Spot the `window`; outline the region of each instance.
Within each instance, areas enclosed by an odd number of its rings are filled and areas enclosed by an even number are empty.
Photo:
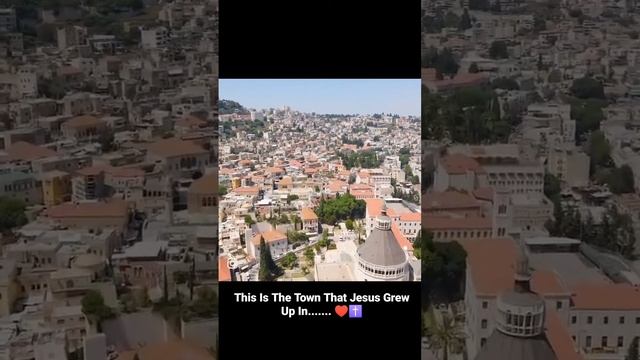
[[[587,336],[586,339],[585,343],[587,348],[591,347],[591,336]]]
[[[482,329],[486,329],[487,327],[487,321],[486,319],[482,319],[481,322],[481,327]]]
[[[577,315],[576,317],[575,315],[571,317],[571,322],[572,324],[576,324],[577,320]]]
[[[601,347],[607,347],[607,343],[608,341],[607,336],[602,336],[601,341]]]
[[[635,319],[635,323],[638,324],[640,324],[640,317],[636,317]]]
[[[624,345],[624,340],[623,336],[619,336],[617,339],[617,346],[619,347],[623,347]]]
[[[483,301],[482,303],[482,307],[483,309],[487,309],[488,307],[488,303],[487,301]]]
[[[486,343],[486,338],[481,338],[481,347],[485,347],[484,346]]]
[[[603,322],[604,324],[608,324],[608,316],[604,316],[603,318]]]
[[[556,303],[556,307],[557,309],[561,309],[562,307],[562,301],[557,301]]]
[[[625,322],[625,318],[624,316],[620,316],[619,319],[619,324],[624,324]]]
[[[593,320],[593,317],[592,316],[588,316],[587,321],[588,324],[592,324]]]

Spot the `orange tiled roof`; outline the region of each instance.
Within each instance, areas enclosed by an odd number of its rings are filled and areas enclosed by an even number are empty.
[[[57,153],[50,149],[30,143],[22,141],[19,141],[12,144],[6,151],[8,155],[10,160],[31,161],[43,158],[50,157],[57,155]]]
[[[469,229],[492,229],[492,222],[491,218],[487,217],[474,216],[468,217],[455,217],[441,216],[425,215],[424,227],[431,230],[447,230],[451,229],[454,230],[458,229],[462,230]]]
[[[218,270],[219,276],[218,280],[221,281],[231,281],[231,272],[229,267],[228,266],[228,260],[227,256],[222,255],[218,260]]]
[[[575,350],[575,344],[565,325],[557,312],[553,309],[548,309],[546,312],[545,327],[545,334],[558,360],[584,360],[583,356]]]
[[[162,139],[148,145],[147,147],[148,151],[158,156],[165,157],[170,157],[192,155],[199,155],[207,153],[205,149],[193,142],[170,137],[169,139]]]
[[[302,208],[301,213],[301,219],[304,220],[317,220],[318,218],[314,211],[312,209],[308,208],[304,207],[306,208]]]
[[[463,208],[478,207],[480,206],[474,197],[467,193],[453,190],[440,192],[428,192],[423,198],[422,204],[424,209],[448,209]]]
[[[477,294],[483,296],[496,296],[512,288],[514,284],[514,271],[517,254],[517,246],[514,240],[506,238],[498,239],[474,239],[459,241],[467,253],[467,262],[469,266],[472,280]],[[532,276],[531,285],[533,291],[542,295],[554,295],[566,293],[555,274],[548,271],[535,271]]]
[[[283,233],[277,230],[271,230],[255,235],[252,239],[252,241],[254,245],[259,245],[262,237],[265,241],[268,244],[275,241],[278,241],[287,239],[287,236]]]
[[[194,181],[189,188],[189,192],[195,194],[217,194],[218,184],[218,177],[214,174],[207,174]]]
[[[259,192],[259,188],[257,187],[248,187],[244,186],[246,187],[239,187],[233,190],[234,193],[248,195],[258,195]]]
[[[104,124],[104,121],[94,116],[88,115],[83,115],[81,116],[77,116],[70,119],[64,122],[63,125],[67,127],[84,127],[95,126],[99,125]]]
[[[465,155],[459,154],[453,154],[443,157],[440,162],[447,172],[448,174],[453,175],[465,174],[466,172],[470,171],[478,173],[484,173],[484,170],[477,161],[472,158]]]
[[[80,203],[76,204],[72,203],[66,203],[49,208],[46,213],[49,217],[54,218],[83,217],[124,217],[128,216],[128,207],[126,202],[122,200],[113,199],[107,202],[98,202]]]
[[[176,341],[162,342],[155,344],[147,345],[139,349],[120,353],[118,359],[121,360],[133,360],[137,353],[139,360],[158,360],[162,359],[181,360],[215,360],[214,358],[205,347],[195,345],[183,340],[174,340]]]
[[[576,286],[573,290],[572,300],[576,309],[591,310],[640,310],[640,289],[627,284],[585,284]]]

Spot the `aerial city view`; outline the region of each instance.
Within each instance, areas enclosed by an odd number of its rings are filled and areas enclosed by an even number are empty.
[[[218,285],[217,216],[217,1],[199,0],[158,1],[154,0],[0,0],[0,267],[0,358],[10,360],[95,360],[216,359],[217,347],[217,292]]]
[[[220,281],[419,281],[421,275],[419,258],[421,221],[420,202],[421,161],[420,152],[420,83],[416,80],[220,80],[220,154],[219,167]]]
[[[506,359],[637,360],[640,331],[640,264],[639,255],[640,223],[640,79],[640,9],[636,1],[582,0],[547,0],[537,1],[489,0],[423,1],[423,45],[422,54],[423,226],[422,253],[423,289],[423,359]]]

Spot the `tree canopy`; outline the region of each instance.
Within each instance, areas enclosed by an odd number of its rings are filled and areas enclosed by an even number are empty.
[[[362,200],[357,200],[352,194],[346,194],[341,196],[338,196],[334,199],[326,199],[322,200],[316,209],[316,213],[321,223],[334,225],[338,222],[347,220],[348,219],[356,219],[364,217],[366,209],[366,203]]]
[[[495,59],[505,59],[509,57],[507,43],[504,41],[500,40],[496,40],[491,43],[489,50],[489,54],[490,58]]]
[[[107,319],[111,318],[115,315],[112,309],[104,303],[104,299],[102,295],[99,291],[93,290],[89,290],[84,296],[81,301],[82,309],[83,313],[89,317],[93,321],[95,321],[99,331],[100,331],[102,322]]]
[[[355,167],[364,168],[375,168],[379,167],[382,162],[382,159],[380,159],[374,150],[367,150],[355,152],[351,151],[345,152],[340,152],[339,156],[341,159],[344,166],[348,169]]]
[[[456,300],[461,298],[462,294],[462,284],[466,269],[466,252],[462,246],[457,242],[434,242],[432,233],[424,229],[421,232],[421,263],[423,283],[423,289],[424,295],[429,298],[442,298],[448,300]]]
[[[471,88],[459,90],[449,96],[443,96],[439,94],[430,94],[427,89],[423,87],[422,100],[422,139],[448,139],[454,142],[474,144],[499,142],[507,140],[511,130],[511,124],[501,117],[500,106],[497,96],[491,89]]]
[[[605,97],[603,84],[599,81],[590,77],[586,76],[585,77],[574,80],[570,89],[573,95],[581,99],[591,99],[589,98],[604,99]]]
[[[282,274],[282,270],[275,262],[272,257],[270,249],[263,238],[261,238],[260,243],[260,254],[259,281],[273,281],[274,279]]]
[[[423,53],[422,62],[422,66],[428,68],[435,68],[438,75],[441,76],[443,75],[450,76],[457,74],[459,67],[459,65],[450,49],[445,48],[440,51],[434,47],[428,47]]]
[[[4,197],[0,197],[0,232],[5,232],[19,226],[25,225],[28,221],[25,213],[26,207],[25,203],[18,199]]]

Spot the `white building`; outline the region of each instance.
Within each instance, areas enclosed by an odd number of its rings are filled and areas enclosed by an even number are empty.
[[[260,244],[263,239],[270,250],[273,259],[278,259],[284,255],[287,251],[288,243],[287,236],[281,232],[276,230],[272,230],[260,233],[259,233],[251,238],[247,243],[247,250],[248,254],[256,259],[260,259]]]
[[[141,41],[141,45],[143,49],[155,49],[160,48],[166,46],[169,40],[169,32],[166,27],[158,27],[146,29],[144,28],[140,29]]]
[[[546,326],[544,333],[555,351],[559,342],[563,343],[562,348],[572,350],[570,359],[599,360],[624,360],[629,345],[640,330],[640,292],[632,285],[624,283],[615,283],[593,265],[584,263],[589,261],[573,249],[580,243],[576,240],[560,238],[536,238],[526,240],[531,266],[531,290],[544,300]],[[499,325],[495,318],[500,308],[504,308],[499,296],[513,287],[514,265],[518,254],[516,242],[508,237],[502,239],[468,240],[462,243],[468,253],[465,295],[467,346],[469,358],[474,360]]]

